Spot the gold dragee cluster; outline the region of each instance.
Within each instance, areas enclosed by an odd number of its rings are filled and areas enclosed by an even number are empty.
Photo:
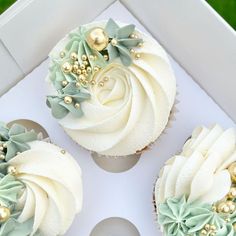
[[[203,236],[207,235],[211,236],[215,236],[217,232],[217,229],[215,225],[213,224],[206,224],[202,230],[201,229],[200,235]]]
[[[63,72],[66,74],[72,73],[76,76],[76,80],[77,80],[76,86],[79,87],[82,85],[83,87],[87,87],[89,84],[94,85],[95,85],[95,81],[90,79],[92,75],[92,74],[96,73],[100,70],[99,66],[95,66],[92,68],[89,62],[89,60],[93,60],[93,61],[97,60],[97,56],[95,55],[89,55],[89,59],[84,53],[81,57],[82,62],[80,65],[78,59],[78,55],[76,52],[72,52],[70,55],[71,62],[68,61],[63,63],[61,67]],[[68,84],[68,80],[63,80],[62,82],[62,86],[64,87]],[[65,52],[61,52],[60,55],[62,58],[65,57]],[[104,55],[104,59],[108,61],[108,55]]]
[[[4,144],[0,144],[0,151],[2,151],[3,152],[7,147],[6,143],[2,143]],[[4,154],[0,154],[0,160],[4,160],[5,159],[5,155]]]

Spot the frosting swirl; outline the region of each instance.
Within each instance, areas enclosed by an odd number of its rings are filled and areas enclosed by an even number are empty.
[[[225,131],[218,125],[216,125],[211,128],[199,127],[194,130],[191,138],[186,142],[180,155],[175,156],[168,161],[161,172],[156,188],[156,196],[157,202],[161,202],[170,197],[179,197],[184,194],[188,197],[188,201],[193,201],[198,200],[202,202],[213,203],[221,199],[229,192],[231,185],[231,180],[229,171],[227,169],[232,162],[236,161],[236,152],[235,143],[236,139],[235,134],[235,130],[232,128]]]
[[[84,115],[78,118],[69,113],[69,114],[59,121],[67,133],[78,143],[87,149],[106,155],[112,155],[112,156],[133,154],[137,151],[142,149],[157,139],[167,124],[170,112],[174,102],[176,90],[176,82],[166,54],[160,45],[155,40],[139,31],[135,31],[143,40],[143,46],[137,49],[140,58],[134,59],[130,65],[126,66],[121,63],[119,59],[114,60],[95,74],[93,78],[97,83],[97,85],[88,87],[91,96],[90,99],[83,101],[80,105]],[[50,55],[52,59],[57,58],[61,49],[67,44],[69,39],[66,36],[53,50]],[[100,27],[104,26],[103,22],[86,25],[87,28]],[[99,86],[100,81],[106,81],[103,86]]]
[[[27,222],[31,222],[31,236],[39,232],[42,235],[52,236],[64,234],[71,224],[76,214],[81,210],[82,198],[82,193],[81,172],[78,165],[68,153],[61,152],[60,148],[52,144],[40,141],[34,141],[29,143],[30,149],[21,153],[10,160],[8,164],[15,167],[17,171],[15,178],[23,183],[26,187],[17,202],[16,207],[20,213],[16,220],[24,226]]]
[[[179,229],[183,235],[215,235],[219,236],[228,235],[235,235],[236,209],[236,193],[234,193],[236,184],[236,136],[234,128],[223,130],[219,125],[215,125],[209,129],[202,126],[195,129],[192,134],[191,138],[187,140],[181,153],[168,160],[161,171],[160,176],[156,183],[155,190],[155,199],[157,207],[158,218],[165,235],[178,235]]]

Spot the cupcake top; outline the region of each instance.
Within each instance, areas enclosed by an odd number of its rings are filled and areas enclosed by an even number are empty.
[[[33,131],[29,131],[24,127],[18,124],[14,124],[9,128],[1,122],[0,127],[0,221],[0,235],[6,236],[9,235],[26,236],[31,235],[36,236],[52,236],[63,235],[71,225],[76,214],[81,210],[82,200],[82,187],[81,172],[80,168],[71,155],[60,148],[54,145],[38,139],[37,134]]]
[[[236,234],[236,148],[235,143],[236,139],[235,132],[233,128],[224,131],[219,125],[208,128],[202,126],[197,128],[193,131],[192,136],[185,144],[181,153],[168,160],[161,173],[155,187],[155,199],[158,217],[158,221],[165,235],[187,235],[192,236],[205,235],[232,236]]]
[[[111,19],[103,22],[96,22],[82,26],[74,30],[57,44],[50,54],[50,67],[47,79],[50,85],[50,94],[47,98],[47,104],[51,109],[53,116],[57,118],[67,133],[78,143],[87,149],[106,155],[116,156],[133,154],[137,151],[141,150],[157,139],[167,124],[171,109],[175,100],[176,88],[176,82],[166,54],[162,47],[153,39],[135,28],[135,26],[118,23]]]

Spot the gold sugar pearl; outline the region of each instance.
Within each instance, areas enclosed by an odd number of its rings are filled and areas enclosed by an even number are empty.
[[[91,67],[88,67],[86,68],[87,72],[90,72],[88,73],[92,72],[92,68]]]
[[[64,98],[64,102],[67,104],[71,104],[72,102],[72,97],[68,96],[65,96]]]
[[[17,173],[17,170],[15,166],[8,166],[7,171],[7,173],[14,176],[17,175],[18,171]]]
[[[83,63],[86,67],[88,65],[88,61],[83,61]]]
[[[65,62],[62,66],[62,71],[65,73],[70,73],[72,70],[72,66],[69,62]]]
[[[140,59],[141,55],[138,53],[135,54],[135,58],[136,60]]]
[[[83,73],[85,75],[87,72],[86,68],[85,70],[84,68],[82,71],[82,75]]]
[[[91,80],[90,84],[91,82],[91,85],[95,85],[96,84],[95,80]]]
[[[60,52],[60,57],[63,58],[65,57],[65,52],[63,51]]]
[[[62,149],[61,152],[63,154],[67,153],[66,152],[66,150]]]
[[[76,72],[76,74],[80,75],[81,73],[82,75],[82,70],[80,69],[79,68]]]
[[[73,52],[70,54],[70,58],[75,61],[77,60],[78,56],[75,52]]]
[[[4,142],[2,146],[4,147],[2,148],[7,148],[7,144],[5,143]]]
[[[81,71],[82,70],[85,69],[85,65],[83,64],[81,65],[80,66]]]
[[[95,60],[95,59],[94,55],[89,55],[89,59],[91,60]]]
[[[80,75],[78,76],[80,77],[78,77],[80,81],[84,81],[85,80],[85,76],[82,74]]]
[[[233,224],[234,231],[236,231],[236,222],[234,223]]]
[[[87,60],[87,57],[84,53],[81,57],[82,60],[85,61]]]
[[[5,155],[4,154],[0,154],[0,160],[4,160],[5,159]]]
[[[235,162],[231,164],[228,169],[229,172],[232,180],[234,182],[236,182],[236,162]]]
[[[99,86],[102,87],[104,86],[104,82],[100,81],[102,82],[99,82]]]
[[[2,146],[0,146],[0,151],[3,151],[4,149],[4,147]]]
[[[130,53],[135,53],[135,52],[134,48],[131,48],[130,51]]]
[[[136,39],[138,39],[139,37],[136,33],[134,37]]]
[[[103,80],[106,82],[109,80],[109,77],[105,76]]]
[[[67,80],[63,80],[61,83],[63,87],[67,86],[68,85],[68,81]]]
[[[114,46],[116,46],[118,42],[117,41],[114,37],[111,41],[111,45]]]
[[[78,61],[74,61],[74,65],[79,65],[79,62]]]
[[[76,82],[76,87],[79,88],[81,86],[79,82]]]
[[[140,42],[138,45],[138,47],[143,47],[143,42]]]
[[[4,223],[5,222],[9,219],[11,214],[10,209],[4,206],[0,206],[0,223]]]
[[[99,71],[99,67],[97,66],[94,67],[94,72],[98,72]]]
[[[135,34],[133,32],[130,36],[130,38],[135,38]]]
[[[80,104],[79,103],[75,103],[75,107],[76,109],[80,109]]]
[[[109,41],[109,37],[108,36],[104,30],[103,28],[97,27],[92,29],[91,29],[87,35],[87,42],[92,49],[99,51],[101,51],[107,47]]]
[[[103,56],[106,61],[109,59],[108,55],[105,55]]]
[[[79,65],[75,64],[73,66],[73,72],[75,72],[76,73],[79,68]]]
[[[236,188],[235,187],[231,187],[231,188],[227,196],[230,200],[231,199],[236,198]]]

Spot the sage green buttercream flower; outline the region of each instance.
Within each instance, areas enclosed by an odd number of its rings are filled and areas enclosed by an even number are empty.
[[[181,199],[173,198],[167,199],[165,203],[161,204],[158,205],[158,218],[159,224],[163,227],[165,234],[165,235],[180,236],[186,236],[189,230],[189,228],[186,224],[186,220],[190,217],[191,212],[190,211],[189,205],[186,201],[185,197],[179,198]]]
[[[76,82],[70,82],[66,87],[59,91],[58,95],[54,95],[50,96],[47,97],[47,104],[51,109],[52,113],[55,118],[60,119],[64,117],[70,112],[75,116],[79,118],[83,115],[80,105],[81,102],[90,98],[90,95],[85,89],[76,87]],[[65,100],[68,99],[68,102]]]
[[[37,139],[37,134],[33,131],[29,131],[24,127],[18,124],[14,124],[9,128],[5,125],[4,124],[0,124],[0,140],[1,152],[0,154],[5,155],[5,161],[8,161],[15,156],[18,152],[22,152],[27,150],[31,148],[30,147],[27,143],[33,141]]]
[[[114,20],[110,19],[106,25],[105,30],[111,40],[107,47],[107,49],[109,57],[109,61],[113,61],[115,58],[120,57],[121,61],[125,66],[129,66],[132,62],[132,60],[130,50],[132,48],[138,46],[139,43],[142,43],[143,40],[139,38],[131,38],[130,36],[134,33],[135,27],[133,24],[128,25],[121,27],[118,26]]]

